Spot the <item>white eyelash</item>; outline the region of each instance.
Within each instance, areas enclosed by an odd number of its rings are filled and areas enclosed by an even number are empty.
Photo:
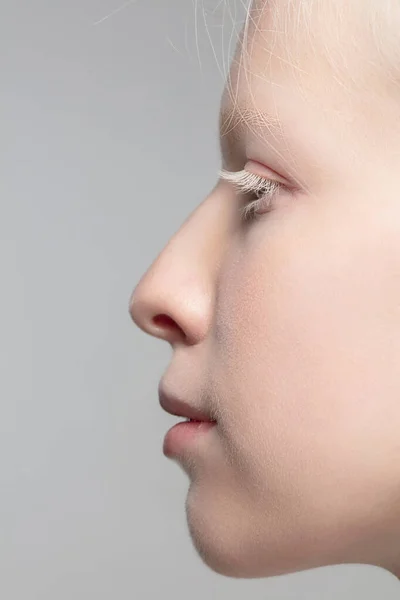
[[[244,170],[236,172],[231,172],[224,169],[219,171],[219,177],[234,184],[240,193],[247,193],[262,194],[262,197],[252,201],[244,206],[241,211],[241,216],[246,220],[249,215],[255,215],[255,211],[261,207],[265,202],[267,200],[271,201],[276,192],[279,190],[282,184],[275,180],[267,179]]]

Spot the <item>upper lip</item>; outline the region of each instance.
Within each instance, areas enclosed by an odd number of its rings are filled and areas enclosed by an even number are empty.
[[[174,395],[168,394],[159,386],[159,402],[162,408],[167,412],[172,415],[189,418],[200,421],[214,421],[208,415],[196,408],[188,404]]]

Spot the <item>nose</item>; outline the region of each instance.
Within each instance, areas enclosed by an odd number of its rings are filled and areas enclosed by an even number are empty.
[[[129,312],[134,323],[143,331],[155,337],[166,340],[172,345],[179,343],[196,344],[206,337],[212,318],[214,298],[215,281],[222,245],[220,226],[218,216],[218,199],[211,195],[193,212],[167,244],[142,277],[132,293],[129,303]]]

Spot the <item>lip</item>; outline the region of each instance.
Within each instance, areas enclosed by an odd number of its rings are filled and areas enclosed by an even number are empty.
[[[164,411],[172,415],[182,417],[189,418],[198,421],[211,422],[215,422],[215,420],[210,418],[207,414],[177,397],[167,393],[159,385],[159,402]]]
[[[192,422],[188,421],[186,422],[181,422],[173,426],[167,433],[164,439],[163,446],[163,452],[165,456],[170,458],[174,457],[176,458],[183,457],[185,453],[190,452],[190,454],[196,453],[202,451],[198,444],[203,440],[202,444],[206,443],[209,433],[213,429],[217,426],[217,422],[206,422],[202,421]]]

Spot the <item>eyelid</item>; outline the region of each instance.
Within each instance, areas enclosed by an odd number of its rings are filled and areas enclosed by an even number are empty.
[[[285,178],[281,177],[278,173],[255,160],[252,159],[247,161],[242,169],[231,171],[224,163],[218,174],[219,177],[226,180],[227,179],[233,183],[237,183],[241,185],[241,179],[252,176],[270,181],[272,180],[279,184],[284,186],[289,189],[293,188],[293,185],[288,182]],[[223,172],[228,175],[228,177],[224,176]]]
[[[266,168],[249,169],[247,168],[249,163],[246,163],[245,168],[239,171],[230,171],[226,169],[220,170],[218,174],[221,179],[228,181],[234,185],[241,193],[254,193],[259,190],[267,193],[271,193],[275,190],[287,187],[280,176],[274,174],[274,172]],[[265,188],[269,188],[269,192]]]
[[[265,186],[274,186],[278,187],[284,185],[270,177],[264,177],[244,169],[237,171],[229,171],[225,169],[219,171],[219,177],[222,179],[231,183],[242,193],[249,193],[254,192]]]
[[[249,160],[245,165],[243,170],[250,173],[266,179],[274,179],[277,183],[281,183],[282,185],[289,186],[288,182],[279,175],[274,171],[263,165],[257,161]]]

